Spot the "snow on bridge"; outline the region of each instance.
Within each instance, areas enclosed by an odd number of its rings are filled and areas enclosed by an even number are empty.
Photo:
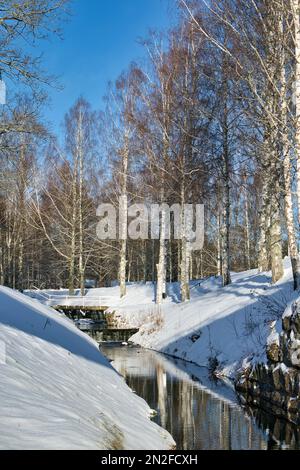
[[[61,307],[71,307],[80,309],[88,307],[90,311],[91,310],[106,311],[109,307],[109,303],[111,299],[109,297],[99,296],[91,296],[69,295],[65,293],[68,292],[64,290],[60,291],[55,291],[55,293],[49,293],[48,291],[44,291],[37,289],[35,290],[25,291],[24,294],[48,306],[56,308]]]

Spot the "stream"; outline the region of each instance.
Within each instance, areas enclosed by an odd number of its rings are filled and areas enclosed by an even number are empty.
[[[132,346],[125,347],[116,344],[102,343],[100,349],[112,363],[113,367],[122,375],[131,389],[148,403],[151,409],[155,410],[158,414],[152,419],[158,424],[169,431],[177,444],[177,450],[235,450],[300,449],[300,430],[288,423],[256,410],[244,409],[241,405],[232,385],[211,378],[207,369],[151,351]]]

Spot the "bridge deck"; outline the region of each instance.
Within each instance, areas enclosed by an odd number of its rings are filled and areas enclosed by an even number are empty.
[[[73,311],[71,310],[75,311],[82,310],[80,311],[104,312],[110,307],[106,306],[99,306],[79,305],[52,305],[52,308],[56,309],[54,310]]]

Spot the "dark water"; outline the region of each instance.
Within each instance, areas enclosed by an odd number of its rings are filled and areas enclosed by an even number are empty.
[[[300,431],[284,421],[278,420],[257,410],[246,410],[241,407],[237,396],[231,386],[225,385],[223,381],[216,381],[211,379],[207,370],[151,351],[133,347],[124,347],[113,345],[103,344],[100,349],[112,362],[117,371],[123,376],[130,387],[140,396],[145,399],[151,408],[157,411],[158,415],[154,419],[158,424],[168,430],[173,437],[179,450],[214,450],[221,449],[225,450],[270,449],[299,449]]]
[[[107,328],[105,324],[101,326],[103,327],[99,327],[99,325],[94,325],[89,326],[83,325],[77,325],[80,330],[83,331],[93,338],[96,342],[100,343],[105,342],[112,342],[121,343],[126,342],[139,330],[135,329],[117,329]]]

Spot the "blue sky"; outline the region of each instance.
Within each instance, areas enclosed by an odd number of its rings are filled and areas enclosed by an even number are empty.
[[[60,77],[60,82],[64,87],[63,91],[49,89],[51,103],[45,112],[46,119],[51,122],[53,131],[58,132],[65,113],[81,94],[91,102],[94,108],[99,109],[108,81],[116,79],[132,60],[143,56],[144,52],[143,47],[139,45],[137,39],[145,36],[150,28],[161,29],[167,28],[171,24],[172,12],[171,4],[176,0],[74,0],[72,8],[73,12],[72,16],[64,27],[64,37],[63,42],[56,38],[39,46],[38,53],[43,51],[43,68]]]

